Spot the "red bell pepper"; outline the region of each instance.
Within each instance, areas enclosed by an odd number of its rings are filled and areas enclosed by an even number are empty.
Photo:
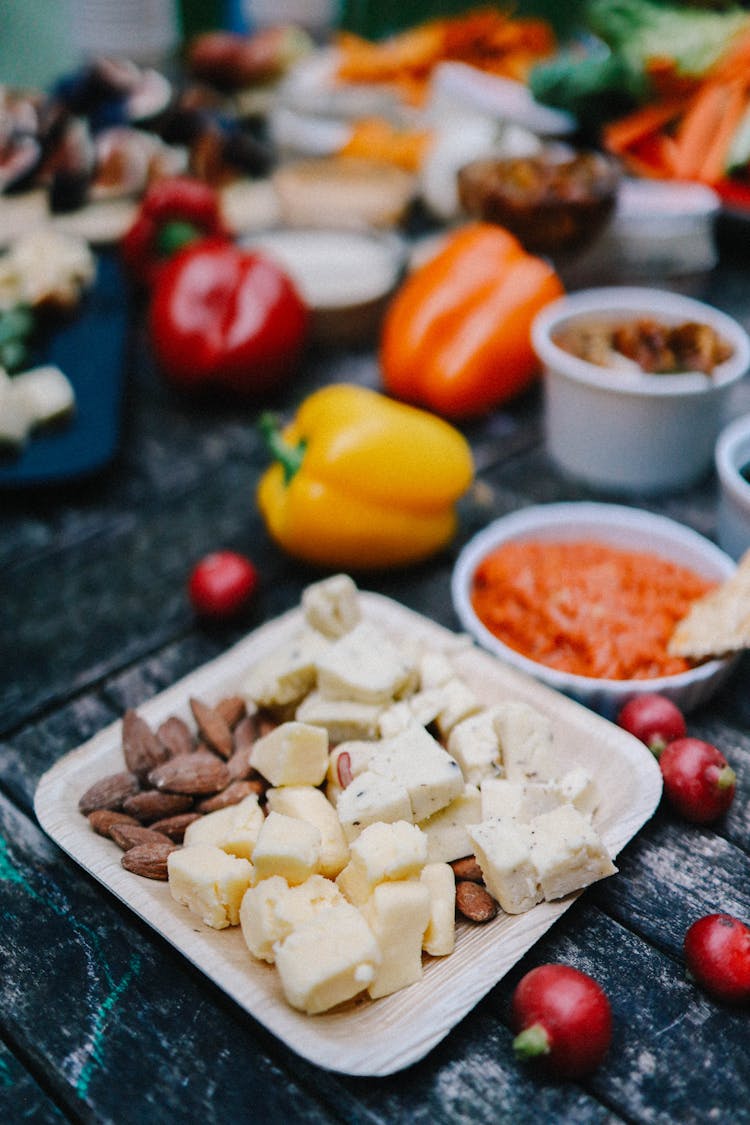
[[[231,233],[225,225],[221,212],[219,197],[211,186],[199,180],[186,177],[176,177],[157,181],[149,187],[143,197],[133,222],[122,238],[120,248],[123,261],[134,280],[148,287],[152,286],[161,267],[176,250],[200,238],[211,237],[231,238]]]
[[[163,267],[150,301],[149,330],[155,357],[165,376],[176,386],[190,390],[217,388],[244,396],[256,396],[273,390],[290,376],[306,342],[309,312],[291,280],[272,260],[257,252],[244,250],[221,239],[207,239],[180,250]]]

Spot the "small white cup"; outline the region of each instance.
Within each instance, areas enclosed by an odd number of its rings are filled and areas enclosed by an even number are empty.
[[[750,463],[750,413],[734,420],[722,431],[716,444],[715,463],[720,485],[720,496],[718,512],[718,539],[721,546],[730,556],[737,560],[750,548],[750,484],[741,474],[741,470]]]

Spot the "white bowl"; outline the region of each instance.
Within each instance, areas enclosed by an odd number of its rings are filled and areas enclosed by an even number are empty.
[[[542,310],[532,325],[532,343],[544,369],[546,442],[551,455],[565,473],[588,484],[616,494],[671,492],[687,488],[708,472],[713,462],[714,446],[723,421],[729,390],[750,366],[750,338],[735,320],[709,305],[677,293],[641,287],[609,287],[582,291],[560,298]],[[653,318],[672,325],[693,320],[710,325],[732,348],[734,353],[709,376],[696,372],[662,375],[600,367],[567,353],[553,342],[552,335],[564,325],[579,317],[584,320]]]
[[[741,474],[742,468],[750,464],[750,413],[736,419],[723,430],[716,445],[715,462],[720,488],[718,515],[718,537],[721,547],[735,559],[739,559],[750,547],[750,483]]]
[[[651,679],[635,680],[600,679],[567,673],[540,664],[504,644],[485,627],[473,609],[471,598],[472,579],[480,562],[495,548],[508,541],[529,539],[555,541],[591,539],[625,549],[649,551],[691,569],[712,580],[723,581],[735,571],[734,561],[714,544],[691,529],[668,518],[623,505],[576,502],[532,506],[493,521],[467,543],[459,555],[452,576],[451,592],[454,608],[462,625],[479,644],[506,662],[612,719],[624,703],[633,696],[656,692],[669,696],[685,713],[704,703],[722,684],[735,666],[735,656],[708,661],[685,672]]]

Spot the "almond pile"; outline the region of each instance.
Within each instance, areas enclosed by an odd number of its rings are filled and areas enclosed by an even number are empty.
[[[126,770],[106,776],[92,785],[81,797],[77,806],[97,833],[111,839],[125,852],[121,863],[127,870],[144,877],[167,881],[167,855],[182,842],[186,826],[201,815],[235,804],[253,792],[262,797],[269,785],[249,763],[254,740],[277,724],[266,714],[248,712],[244,699],[232,695],[211,706],[196,698],[190,698],[190,708],[196,724],[195,732],[179,716],[170,716],[154,732],[146,721],[131,708],[124,713],[122,727],[122,746]]]
[[[279,723],[268,711],[249,713],[245,701],[238,696],[226,696],[212,707],[194,696],[189,700],[195,731],[179,716],[170,716],[155,730],[132,708],[123,713],[122,748],[126,769],[97,780],[81,797],[77,806],[97,834],[110,839],[123,850],[122,866],[131,873],[154,880],[167,881],[167,856],[182,843],[186,827],[200,816],[238,803],[254,791],[262,802],[269,784],[250,763],[254,741]],[[498,914],[498,905],[483,884],[481,869],[473,856],[451,862],[456,880],[456,908],[463,917],[475,923],[489,922]]]

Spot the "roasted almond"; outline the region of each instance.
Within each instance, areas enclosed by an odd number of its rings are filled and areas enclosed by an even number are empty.
[[[247,713],[245,700],[240,696],[234,696],[225,697],[216,703],[215,709],[221,716],[231,729],[235,728]]]
[[[459,912],[470,921],[477,923],[485,923],[493,919],[498,911],[498,905],[486,889],[475,882],[464,880],[457,883],[456,888],[456,906]]]
[[[481,868],[475,857],[472,855],[453,861],[450,863],[457,881],[462,880],[467,880],[477,883],[483,883],[483,876]]]
[[[230,783],[227,787],[216,794],[198,801],[195,808],[202,813],[208,813],[237,804],[242,800],[253,793],[260,797],[265,793],[265,787],[262,782],[251,780],[239,780]]]
[[[125,763],[128,769],[142,780],[154,767],[167,758],[168,754],[166,746],[159,740],[145,720],[132,709],[128,709],[124,714],[122,722],[122,744]]]
[[[78,805],[79,811],[86,815],[98,809],[118,810],[122,808],[126,799],[139,791],[140,786],[138,778],[132,773],[128,771],[122,771],[103,777],[96,782],[80,797]]]
[[[232,779],[226,763],[212,753],[198,751],[189,755],[184,755],[170,760],[157,767],[149,775],[149,782],[158,790],[179,794],[202,795],[209,795],[225,788]]]
[[[151,842],[138,844],[126,851],[122,857],[121,862],[122,866],[133,873],[149,879],[168,881],[168,869],[167,862],[169,854],[178,846],[171,841],[165,843],[159,842]]]
[[[191,811],[160,819],[153,822],[150,826],[153,830],[164,834],[175,843],[182,843],[187,826],[197,819],[200,819],[203,814],[195,811]]]
[[[244,780],[254,776],[255,777],[259,776],[257,772],[251,764],[252,748],[252,743],[243,747],[237,748],[227,761],[228,768],[232,780]]]
[[[163,792],[152,789],[137,793],[126,799],[122,809],[142,823],[149,823],[170,816],[185,812],[192,808],[193,802],[189,795]]]
[[[125,850],[142,843],[174,843],[168,836],[143,825],[137,823],[133,825],[127,824],[116,824],[111,827],[110,838],[120,847]]]
[[[232,732],[225,718],[214,708],[193,697],[190,701],[190,706],[198,727],[200,736],[205,740],[207,744],[226,760],[231,754],[234,747]]]
[[[187,723],[178,716],[171,716],[159,725],[156,733],[159,740],[166,748],[168,752],[168,757],[176,757],[182,754],[192,752],[195,747],[195,738]]]
[[[123,812],[107,809],[96,809],[87,815],[89,822],[96,833],[106,837],[110,837],[110,830],[113,825],[118,824],[125,824],[136,825],[139,823],[134,817]]]

